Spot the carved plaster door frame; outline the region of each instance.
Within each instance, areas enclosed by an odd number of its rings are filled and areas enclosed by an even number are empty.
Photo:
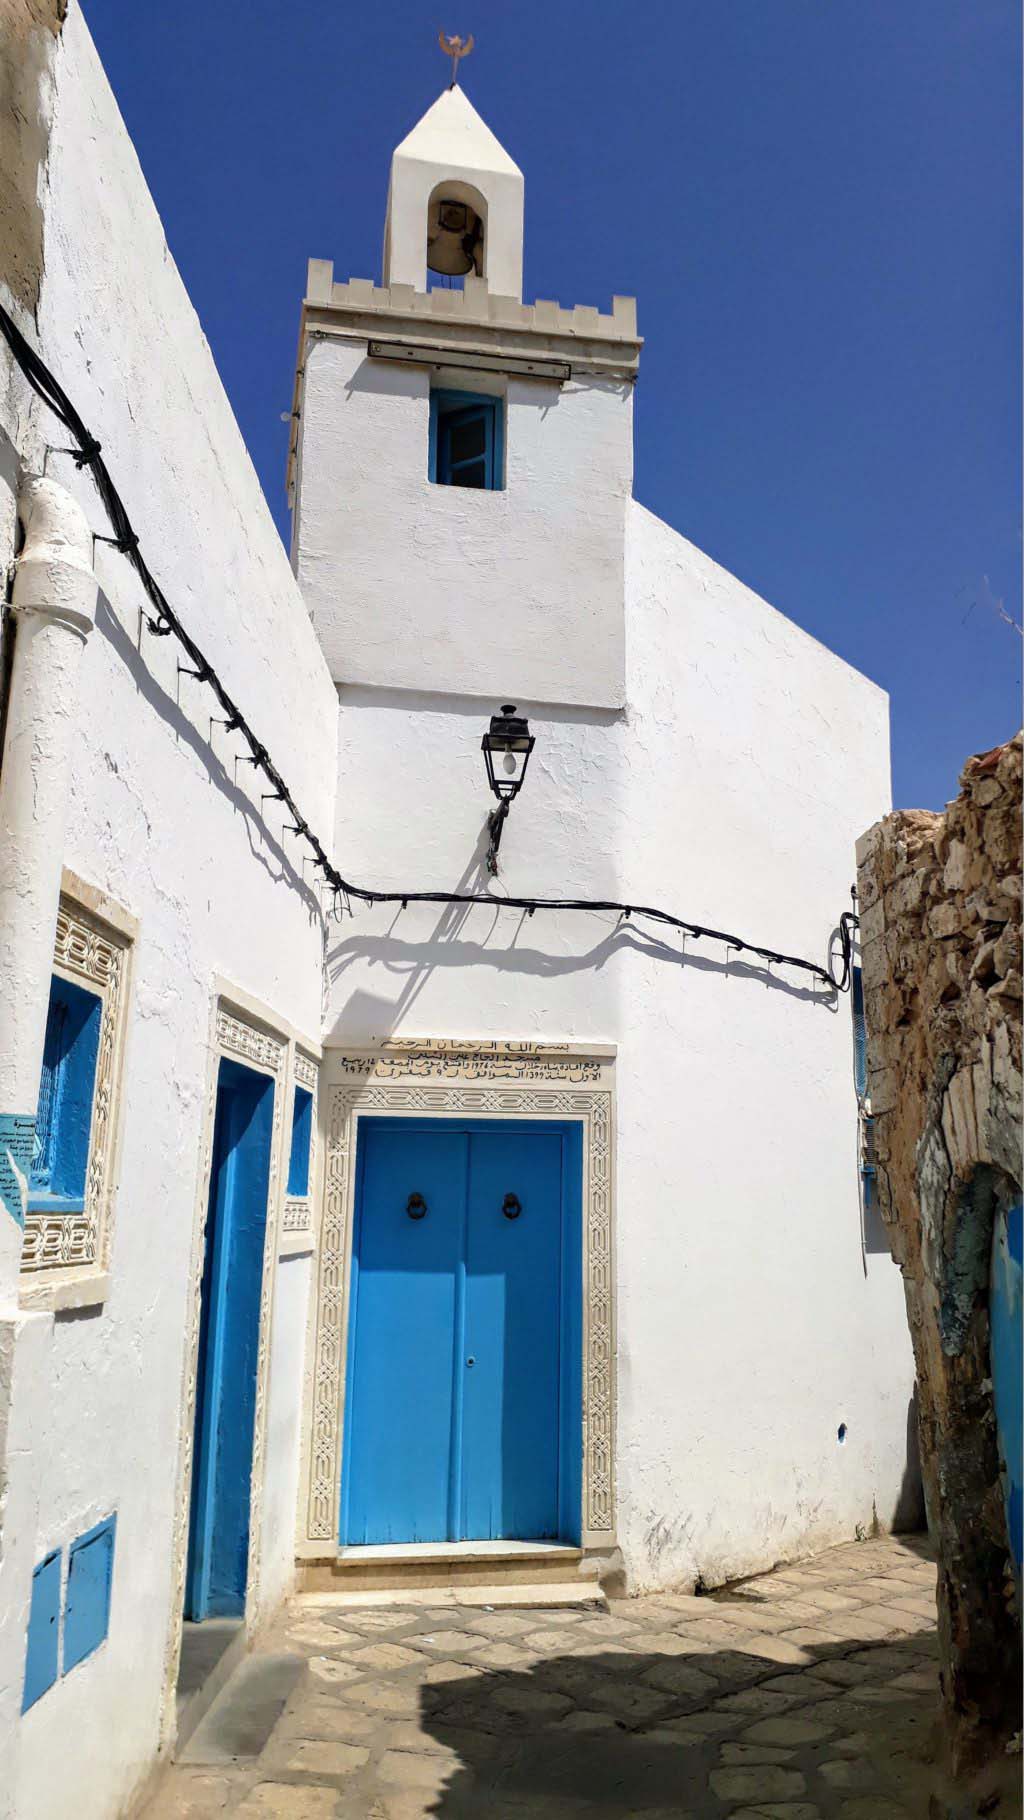
[[[373,1049],[327,1047],[324,1052],[321,1099],[321,1149],[324,1160],[318,1270],[307,1371],[298,1559],[328,1561],[340,1555],[338,1533],[353,1206],[359,1121],[366,1114],[580,1121],[583,1139],[583,1450],[581,1538],[583,1549],[607,1551],[615,1546],[614,1187],[614,1051],[612,1047],[403,1038]]]
[[[320,1046],[300,1037],[274,1013],[226,982],[218,980],[212,1005],[208,1071],[189,1276],[173,1556],[172,1605],[167,1649],[162,1725],[165,1742],[171,1734],[175,1709],[175,1693],[181,1648],[191,1492],[202,1285],[218,1081],[221,1059],[230,1058],[274,1080],[274,1094],[266,1221],[262,1270],[250,1500],[250,1516],[244,1628],[250,1635],[262,1619],[260,1578],[266,1429],[274,1290],[278,1258],[296,1248],[310,1249],[305,1230],[286,1235],[286,1175],[293,1085],[315,1074]]]

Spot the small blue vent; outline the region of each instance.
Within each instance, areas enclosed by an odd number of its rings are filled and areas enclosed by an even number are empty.
[[[106,1520],[81,1536],[71,1545],[65,1611],[63,1670],[65,1674],[97,1649],[108,1635],[116,1525],[116,1514]]]
[[[61,1581],[61,1550],[54,1550],[33,1571],[31,1600],[27,1639],[25,1677],[21,1711],[27,1711],[57,1680]]]

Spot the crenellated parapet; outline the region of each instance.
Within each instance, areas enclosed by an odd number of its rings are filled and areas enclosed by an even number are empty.
[[[344,313],[384,312],[390,317],[493,329],[507,329],[562,338],[614,342],[622,364],[623,343],[630,347],[629,362],[635,372],[642,343],[637,333],[636,298],[614,296],[610,315],[585,304],[564,309],[557,301],[541,300],[526,305],[511,297],[491,294],[486,278],[467,275],[462,289],[418,291],[410,284],[375,285],[371,280],[355,278],[335,283],[331,260],[309,260],[305,305],[307,309],[326,307]]]

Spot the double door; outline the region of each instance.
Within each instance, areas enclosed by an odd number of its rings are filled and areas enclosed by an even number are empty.
[[[467,1123],[364,1118],[359,1126],[340,1538],[350,1544],[435,1542],[471,1539],[575,1539],[579,1518],[580,1386],[579,1301],[579,1143],[572,1125],[502,1121]]]

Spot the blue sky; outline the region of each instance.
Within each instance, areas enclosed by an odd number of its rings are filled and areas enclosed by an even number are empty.
[[[297,327],[307,256],[333,257],[337,276],[377,277],[390,152],[446,83],[436,28],[475,33],[478,48],[463,67],[466,92],[526,173],[526,295],[608,307],[612,293],[636,294],[645,346],[637,397],[636,496],[788,615],[886,688],[891,696],[895,803],[936,808],[954,793],[963,758],[1012,734],[1020,719],[1021,642],[997,608],[1020,620],[1019,118],[1020,26],[1017,0],[558,0],[459,0],[460,14],[412,0],[358,6],[309,0],[175,0],[174,6],[84,0],[88,19],[273,511],[286,535],[283,473]]]

